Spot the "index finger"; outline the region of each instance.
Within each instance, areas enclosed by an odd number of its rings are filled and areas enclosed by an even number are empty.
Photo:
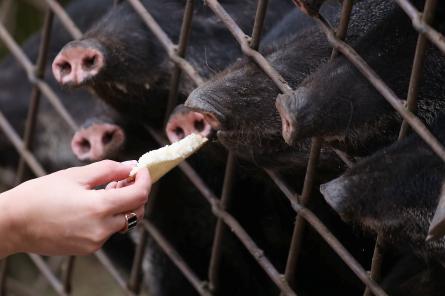
[[[139,207],[147,202],[149,193],[151,188],[151,179],[149,174],[148,169],[142,169],[136,174],[134,183],[129,185],[125,187],[117,188],[111,188],[107,190],[98,190],[105,202],[109,208],[108,211],[111,214],[116,214],[131,211]]]

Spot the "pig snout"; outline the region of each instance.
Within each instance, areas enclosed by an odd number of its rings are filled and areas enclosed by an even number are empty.
[[[54,77],[61,85],[78,86],[97,75],[105,65],[104,55],[101,51],[99,47],[94,45],[90,42],[82,41],[73,41],[65,46],[59,53],[54,60],[52,65],[52,69]]]
[[[114,156],[122,147],[122,146],[125,141],[125,133],[119,126],[112,124],[94,124],[75,133],[71,142],[71,147],[73,152],[79,160],[97,161]]]
[[[345,189],[346,181],[342,176],[338,178],[333,180],[327,183],[320,185],[320,191],[324,197],[327,203],[340,215],[343,220],[350,220],[351,218],[348,212],[347,199],[347,193]]]
[[[201,135],[205,137],[209,137],[213,134],[213,130],[212,126],[215,120],[211,115],[201,113],[193,111],[189,111],[185,112],[180,112],[172,114],[166,126],[165,131],[170,142],[176,142],[193,133]]]

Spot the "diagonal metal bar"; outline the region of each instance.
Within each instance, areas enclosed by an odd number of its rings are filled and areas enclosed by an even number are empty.
[[[436,46],[445,54],[445,39],[444,35],[434,30],[422,16],[422,14],[407,0],[394,0],[404,11],[411,19],[413,27],[418,31],[426,36],[430,41],[432,43]]]
[[[178,268],[193,286],[200,295],[208,296],[212,295],[208,288],[208,284],[205,282],[200,280],[198,277],[186,263],[174,248],[150,222],[146,220],[143,221],[143,226],[146,230],[153,238],[163,250],[166,254]]]
[[[13,39],[11,35],[7,32],[3,25],[0,24],[0,38],[26,72],[31,83],[37,86],[42,93],[43,93],[54,108],[60,115],[70,127],[74,131],[78,129],[77,125],[72,117],[61,102],[61,100],[49,86],[46,82],[40,79],[35,75],[34,70],[34,66],[27,57],[19,46]]]
[[[183,23],[182,21],[180,36],[178,46],[176,50],[176,54],[183,59],[185,56],[191,29],[192,20],[193,16],[194,4],[194,0],[187,0],[184,12]],[[166,125],[170,114],[174,108],[177,104],[177,100],[180,78],[182,70],[179,64],[175,64],[172,74],[170,84],[168,102],[166,112],[164,119],[164,126]]]
[[[70,17],[63,8],[58,1],[54,0],[45,0],[48,5],[50,8],[57,16],[63,25],[71,35],[74,39],[79,39],[82,35],[82,33],[78,28]]]
[[[128,0],[128,1],[143,20],[148,27],[153,33],[156,37],[161,43],[164,48],[167,52],[171,60],[177,64],[181,66],[182,70],[193,80],[195,84],[199,86],[199,85],[203,84],[204,80],[188,61],[181,57],[176,53],[176,47],[167,35],[156,21],[151,15],[145,8],[142,3],[138,0]]]
[[[53,13],[48,9],[46,13],[42,34],[35,70],[35,76],[39,79],[43,78],[48,57],[48,49],[50,41],[50,37],[53,20]],[[41,93],[38,87],[34,85],[32,89],[28,111],[23,139],[23,144],[26,150],[31,150],[33,138],[35,132],[35,128]],[[26,168],[24,159],[20,156],[16,177],[16,184],[22,183]]]
[[[339,256],[343,261],[356,275],[375,295],[380,296],[388,295],[374,280],[373,281],[364,269],[328,229],[317,217],[317,216],[308,209],[301,205],[298,199],[298,194],[288,187],[285,183],[277,174],[269,170],[266,170],[267,173],[290,202],[293,209],[307,221],[320,235]]]
[[[337,38],[331,28],[326,23],[319,19],[316,19],[331,45],[348,58],[348,59],[368,80],[376,89],[407,122],[411,127],[431,148],[441,159],[445,161],[445,149],[441,144],[432,134],[422,121],[411,112],[406,110],[400,99],[384,82],[377,74],[363,59],[354,49],[344,42]]]

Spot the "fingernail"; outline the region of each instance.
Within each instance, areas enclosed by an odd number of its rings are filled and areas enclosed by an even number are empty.
[[[130,160],[126,161],[120,163],[122,164],[130,167],[132,167],[136,166],[138,162],[135,160]]]

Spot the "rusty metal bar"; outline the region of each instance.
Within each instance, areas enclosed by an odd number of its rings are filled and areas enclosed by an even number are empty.
[[[183,59],[185,56],[191,29],[194,7],[194,0],[187,0],[184,11],[184,13],[179,40],[178,46],[176,50],[176,54]],[[177,104],[177,100],[180,77],[182,72],[181,67],[177,64],[175,64],[172,74],[170,84],[168,102],[166,112],[164,119],[164,125],[166,125],[170,114],[174,108]]]
[[[164,48],[167,52],[171,60],[180,66],[185,73],[192,79],[197,86],[203,84],[204,80],[194,68],[190,63],[176,53],[176,47],[170,39],[155,20],[139,0],[128,0],[128,1],[143,20],[148,27],[153,33],[161,43]]]
[[[416,112],[416,102],[419,84],[422,77],[423,64],[424,62],[427,43],[427,39],[424,34],[420,33],[417,41],[414,60],[409,85],[407,99],[407,104],[406,108],[410,111],[414,113]],[[381,268],[383,261],[383,257],[384,255],[382,245],[383,240],[380,234],[378,233],[371,263],[371,278],[379,282],[381,275]],[[424,11],[422,17],[422,21],[428,24],[431,23],[433,18],[435,9],[437,4],[437,0],[427,0],[425,4]],[[402,123],[399,135],[399,140],[405,138],[410,128],[405,120]],[[366,288],[363,296],[371,296],[372,294],[368,288]]]
[[[250,47],[250,37],[246,35],[220,4],[217,0],[205,0],[206,3],[210,8],[220,19],[226,26],[238,42],[240,44],[242,52],[247,56],[253,59],[257,64],[274,82],[282,93],[290,93],[292,90],[285,80],[270,64],[265,58],[262,54],[255,50]]]
[[[69,113],[63,105],[58,97],[45,81],[39,79],[35,76],[34,69],[33,65],[16,42],[13,39],[9,33],[5,30],[4,26],[0,24],[0,38],[8,49],[14,56],[18,62],[24,69],[27,73],[29,81],[33,84],[37,86],[40,90],[47,98],[54,108],[66,122],[74,131],[78,129],[77,125]]]
[[[46,0],[46,2],[51,9],[57,16],[60,21],[67,30],[73,37],[74,39],[78,39],[82,37],[82,32],[81,32],[61,5],[55,0]]]
[[[368,286],[373,293],[378,296],[383,295],[387,295],[379,285],[373,280],[372,280],[364,269],[328,229],[317,217],[317,216],[308,209],[301,205],[295,192],[287,186],[283,180],[276,174],[269,170],[265,170],[278,187],[288,199],[293,209],[300,215],[304,217],[306,221],[313,227],[328,244],[339,256],[343,261],[366,286]]]
[[[7,257],[0,261],[0,296],[2,296],[6,295],[7,287],[7,278],[8,260],[9,260],[8,257]]]
[[[354,49],[344,42],[337,38],[331,28],[324,22],[321,19],[315,18],[316,19],[331,45],[343,54],[368,80],[376,89],[393,107],[407,122],[431,148],[441,159],[445,161],[445,148],[440,143],[432,134],[422,121],[411,112],[406,110],[400,99],[397,96],[384,82],[377,74],[363,59]]]
[[[419,32],[425,35],[430,41],[432,43],[437,47],[445,54],[445,36],[433,29],[423,18],[421,13],[407,0],[394,0],[404,11],[411,19],[413,27]]]
[[[261,36],[263,28],[265,17],[267,10],[269,0],[258,0],[258,3],[256,12],[254,25],[250,42],[250,48],[255,49],[253,50],[258,50],[260,44]]]
[[[379,282],[381,278],[381,268],[383,261],[383,254],[384,256],[382,245],[382,237],[378,234],[376,241],[373,253],[371,265],[370,276],[374,281]],[[366,296],[371,296],[372,294],[369,288],[367,286],[366,288],[363,295]]]
[[[45,170],[42,167],[32,154],[32,153],[25,149],[23,143],[18,135],[0,110],[0,129],[4,132],[6,136],[11,142],[17,151],[26,161],[28,165],[36,176],[42,176],[46,174]]]
[[[222,220],[218,217],[215,230],[210,260],[208,274],[210,289],[214,293],[219,290],[219,281],[218,279],[220,262],[222,253],[222,243],[224,235],[225,230],[225,226]],[[235,173],[236,165],[236,159],[233,153],[229,153],[227,158],[227,162],[225,170],[224,182],[223,187],[221,198],[219,205],[222,210],[226,210],[229,208],[232,195],[233,183]]]
[[[219,289],[219,269],[222,252],[222,246],[225,230],[224,222],[219,217],[216,224],[208,273],[210,288],[212,292],[217,292]],[[233,188],[233,182],[236,171],[236,158],[233,153],[229,152],[226,165],[223,188],[219,206],[226,212],[230,205]],[[250,46],[253,50],[258,50],[260,43],[263,26],[268,4],[268,0],[259,0],[257,7]]]
[[[139,228],[140,234],[140,239],[137,244],[136,248],[129,280],[128,281],[127,286],[129,290],[138,295],[141,289],[142,273],[142,265],[146,250],[147,240],[148,237],[147,232],[144,227]],[[149,219],[152,215],[154,200],[157,198],[159,190],[159,185],[162,180],[154,184],[151,189],[150,196],[149,200],[145,207],[145,219]]]
[[[128,291],[127,288],[125,280],[123,279],[117,270],[113,265],[113,264],[106,254],[101,250],[97,250],[94,254],[96,257],[100,262],[113,278],[121,289],[126,292]]]
[[[139,230],[140,234],[140,239],[137,245],[131,271],[129,280],[127,284],[127,288],[135,294],[139,294],[141,289],[142,273],[142,265],[145,254],[145,252],[147,245],[147,240],[148,236],[145,228],[141,227]]]
[[[64,291],[63,285],[57,278],[42,258],[38,255],[32,254],[28,254],[31,259],[40,271],[46,278],[50,284],[57,293],[58,295],[67,296],[69,295]]]
[[[204,295],[208,296],[212,295],[208,287],[208,283],[204,281],[201,281],[198,277],[186,263],[174,248],[152,224],[148,221],[144,220],[142,226],[149,232],[152,237],[166,254],[170,259],[178,268],[200,295]]]
[[[50,42],[53,19],[53,13],[47,8],[41,39],[35,70],[35,76],[39,79],[43,79],[48,57],[48,47]],[[24,149],[31,150],[35,128],[38,108],[39,108],[41,93],[38,87],[35,84],[32,89],[26,122],[23,139]],[[25,176],[26,170],[26,164],[22,156],[20,158],[16,173],[16,185],[22,182]]]
[[[295,284],[296,273],[299,255],[301,251],[303,237],[305,226],[305,220],[301,215],[297,215],[288,256],[285,271],[285,277],[293,287]],[[316,174],[316,169],[318,164],[322,142],[322,138],[313,138],[312,140],[310,154],[304,182],[302,196],[300,201],[302,206],[306,206],[310,199],[314,185]],[[337,35],[339,39],[344,39],[346,35],[352,8],[352,0],[343,0],[340,22],[338,26]],[[332,60],[338,53],[334,48],[331,55]]]
[[[296,271],[297,267],[298,259],[301,249],[301,247],[305,225],[305,221],[301,215],[297,215],[295,223],[290,247],[285,270],[285,277],[293,287],[295,285],[294,281],[296,276]],[[317,138],[313,138],[312,141],[309,161],[308,163],[303,189],[302,196],[300,200],[302,205],[305,206],[309,201],[310,197],[312,194],[313,185],[316,172],[316,167],[318,163],[321,146],[321,139]]]
[[[185,161],[178,166],[191,182],[198,190],[204,198],[208,201],[215,216],[222,219],[226,225],[228,225],[233,233],[237,236],[240,241],[252,255],[258,263],[277,286],[286,295],[297,295],[290,287],[287,281],[283,277],[275,268],[271,263],[268,258],[264,256],[263,252],[255,243],[238,222],[228,213],[224,210],[220,208],[219,201],[217,198],[190,165]],[[145,125],[146,129],[155,140],[161,145],[164,145],[168,142],[159,133],[149,126]]]
[[[70,294],[72,290],[72,278],[74,269],[74,265],[76,258],[75,256],[68,256],[67,259],[66,264],[63,268],[62,282],[64,291],[68,294]]]
[[[424,63],[426,47],[427,47],[427,40],[426,36],[422,33],[420,33],[417,41],[415,55],[410,80],[408,91],[407,100],[407,109],[415,114],[416,110],[416,101],[418,90],[419,83],[422,77],[423,63]],[[434,16],[434,12],[437,5],[437,0],[427,0],[425,4],[424,11],[422,15],[422,21],[429,25],[432,21]],[[408,126],[406,122],[407,121],[403,121],[399,136],[399,140],[405,137],[408,131]]]

